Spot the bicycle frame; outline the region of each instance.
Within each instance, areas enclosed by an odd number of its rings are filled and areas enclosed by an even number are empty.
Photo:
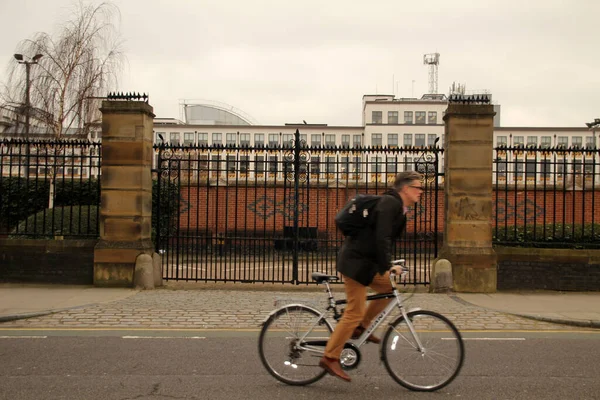
[[[423,347],[410,319],[408,317],[408,313],[403,305],[401,296],[396,287],[394,279],[395,275],[390,273],[390,281],[392,285],[392,292],[389,293],[377,294],[367,296],[367,301],[392,298],[395,300],[390,302],[373,320],[371,323],[354,343],[359,348],[366,342],[368,337],[379,327],[390,313],[397,307],[400,309],[408,328],[416,342],[418,351],[423,351]],[[298,348],[304,350],[313,352],[323,354],[327,340],[319,341],[311,340],[305,343],[305,339],[320,321],[327,318],[326,314],[333,309],[334,317],[336,320],[342,315],[337,312],[337,306],[347,304],[347,299],[335,300],[329,284],[326,280],[325,283],[328,295],[329,305],[326,310],[321,312],[313,308],[319,314],[310,328],[299,340]]]

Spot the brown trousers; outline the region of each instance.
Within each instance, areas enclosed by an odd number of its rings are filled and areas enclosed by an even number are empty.
[[[325,356],[330,358],[339,359],[345,343],[350,339],[355,329],[359,324],[366,328],[371,322],[387,305],[393,299],[380,299],[370,301],[365,313],[366,303],[367,287],[361,284],[356,281],[344,276],[346,297],[348,303],[342,317],[335,328],[329,340],[325,349]],[[389,279],[389,271],[382,275],[376,274],[372,282],[369,287],[378,293],[387,293],[393,291]]]

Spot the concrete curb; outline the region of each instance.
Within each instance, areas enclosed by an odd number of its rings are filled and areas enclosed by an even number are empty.
[[[524,314],[512,312],[509,312],[505,310],[494,309],[486,307],[471,303],[461,298],[454,294],[450,295],[449,293],[449,297],[455,301],[462,304],[478,307],[498,312],[507,314],[538,321],[566,325],[581,327],[600,329],[600,321],[586,320],[578,320],[562,318],[556,318],[546,317],[541,315],[529,314]]]
[[[0,323],[32,318],[44,316],[60,312],[65,311],[81,308],[95,306],[101,303],[88,303],[90,304],[79,305],[75,306],[56,309],[47,310],[35,312],[22,314],[17,314],[0,316]]]

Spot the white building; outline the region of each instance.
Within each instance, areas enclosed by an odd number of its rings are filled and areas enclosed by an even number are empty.
[[[181,146],[201,146],[193,165],[188,164],[190,169],[209,170],[212,178],[237,176],[266,179],[281,179],[287,155],[285,149],[274,151],[277,146],[288,147],[298,128],[301,141],[312,147],[323,147],[321,151],[311,151],[306,161],[313,176],[319,179],[346,179],[350,173],[356,180],[379,181],[389,180],[398,172],[413,168],[417,156],[436,144],[440,147],[445,145],[443,117],[448,105],[447,96],[427,94],[420,98],[396,98],[391,95],[363,95],[361,126],[329,126],[325,124],[305,124],[265,125],[249,124],[254,120],[234,108],[204,103],[184,103],[183,116],[187,122],[172,118],[156,118],[154,122],[154,142]],[[594,176],[600,186],[600,158],[598,152],[581,152],[547,153],[527,151],[530,147],[581,149],[597,149],[600,142],[600,133],[584,127],[563,128],[543,127],[501,127],[500,105],[494,105],[494,146],[523,147],[523,152],[500,151],[496,155],[496,177],[509,183],[554,181],[561,182],[568,173],[586,172],[588,178]],[[0,136],[7,138],[15,137],[6,118]],[[335,145],[349,150],[335,152],[326,150]],[[249,147],[249,151],[237,151],[230,148]],[[359,147],[369,151],[352,152]],[[440,169],[444,165],[440,159]],[[96,175],[95,169],[90,173]]]
[[[310,146],[341,147],[352,149],[360,146],[370,148],[368,153],[312,151],[310,155],[311,172],[326,174],[325,178],[344,179],[347,172],[358,173],[359,180],[389,180],[398,172],[414,168],[416,157],[430,146],[444,147],[445,143],[443,118],[449,102],[445,95],[425,95],[421,98],[396,98],[391,95],[364,95],[361,126],[335,126],[307,124],[290,124],[274,126],[257,125],[187,124],[180,122],[154,124],[155,143],[165,143],[184,146],[195,145],[212,147],[200,155],[201,163],[213,162],[208,169],[232,175],[235,170],[235,162],[240,162],[243,176],[254,177],[253,172],[257,171],[261,178],[278,179],[282,174],[281,167],[283,155],[268,149],[290,143],[297,128],[300,132],[300,138]],[[501,152],[496,155],[495,177],[515,183],[535,181],[539,182],[552,180],[558,183],[569,173],[585,171],[590,178],[595,170],[596,181],[600,184],[600,159],[598,153],[572,152],[551,155],[540,152]],[[600,141],[598,133],[583,127],[564,128],[516,127],[502,127],[500,119],[500,105],[494,105],[494,146],[556,148],[581,149],[597,148]],[[243,154],[226,149],[230,146],[246,146],[254,149]],[[385,149],[405,149],[406,151],[386,152]],[[213,149],[216,144],[224,147],[219,149]]]

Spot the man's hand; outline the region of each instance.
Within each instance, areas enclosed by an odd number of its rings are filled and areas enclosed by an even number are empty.
[[[394,265],[389,269],[390,273],[394,273],[395,275],[399,276],[404,272],[408,272],[408,269],[404,267],[401,265]]]

